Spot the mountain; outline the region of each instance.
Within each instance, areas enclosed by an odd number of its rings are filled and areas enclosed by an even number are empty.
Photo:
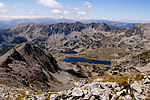
[[[67,84],[68,81],[73,80],[78,77],[82,77],[83,76],[77,73],[71,68],[72,66],[68,64],[68,65],[67,69],[63,69],[66,65],[62,63],[61,62],[60,66],[50,53],[47,53],[45,52],[39,48],[30,44],[31,43],[23,43],[16,46],[0,57],[0,78],[1,76],[0,84],[3,84],[9,86],[15,87],[26,88],[34,90],[39,91],[43,90],[44,91],[48,89],[51,90],[59,90],[66,89],[71,86]],[[65,76],[66,79],[64,79],[64,74]]]
[[[104,23],[113,25],[127,28],[130,28],[138,24],[141,24],[139,23],[132,23],[122,22],[116,21],[102,20],[82,20],[81,22],[85,23],[89,23],[93,22],[96,23],[100,23],[104,22]]]
[[[73,51],[77,52],[77,56],[85,58],[95,59],[107,61],[111,61],[112,63],[111,67],[103,68],[96,66],[89,65],[90,69],[86,69],[85,65],[80,65],[83,66],[79,68],[78,71],[85,74],[85,76],[89,75],[90,76],[94,75],[93,73],[100,75],[122,75],[139,72],[140,71],[145,71],[149,63],[150,62],[143,63],[144,61],[137,55],[144,55],[141,53],[146,52],[148,52],[149,48],[149,44],[150,38],[149,39],[150,24],[139,24],[129,29],[111,25],[104,23],[99,24],[97,23],[91,23],[85,24],[80,22],[77,22],[73,23],[68,23],[46,24],[40,24],[28,23],[20,24],[16,26],[11,28],[3,29],[0,32],[1,33],[0,37],[1,43],[0,45],[1,55],[8,51],[11,48],[18,44],[25,42],[29,42],[39,47],[43,50],[53,53],[57,58],[58,59],[62,61],[62,58],[58,55],[63,55],[58,53],[62,52]],[[74,65],[78,66],[78,64]],[[63,56],[66,57],[66,55]],[[140,68],[143,67],[143,69]]]
[[[13,27],[19,24],[24,23],[29,23],[44,24],[53,24],[66,22],[70,23],[75,22],[75,21],[67,19],[59,19],[45,18],[35,18],[31,19],[20,19],[6,20],[3,21],[2,19],[0,22],[0,28],[6,28],[10,27],[8,28]]]
[[[150,24],[138,24],[131,28],[125,28],[104,23],[89,23],[85,24],[80,22],[76,22],[74,23],[41,24],[28,23],[20,24],[14,27],[10,28],[0,29],[0,52],[2,56],[0,56],[0,81],[1,87],[0,95],[2,98],[17,99],[25,99],[29,98],[33,99],[48,99],[52,100],[61,99],[83,99],[81,98],[90,99],[106,99],[104,98],[113,99],[111,98],[128,100],[137,99],[145,99],[149,97],[150,71],[149,72],[150,58]],[[111,62],[111,65],[96,64],[85,62],[66,62],[63,60],[67,57],[77,57],[84,58],[96,61],[107,61]],[[74,54],[66,53],[64,52],[75,52]]]
[[[32,88],[37,88],[37,86],[45,88],[49,88],[52,80],[54,80],[51,74],[51,73],[55,73],[58,72],[58,66],[56,60],[50,54],[46,54],[45,52],[38,48],[27,43],[23,43],[25,44],[18,45],[14,48],[7,52],[7,53],[0,57],[0,70],[1,80],[9,81],[10,83],[16,86],[26,86],[28,87],[31,83],[33,84]]]
[[[62,19],[45,18],[35,18],[31,19],[20,19],[6,20],[0,20],[0,28],[8,28],[13,27],[19,24],[24,23],[28,23],[43,24],[50,24],[65,23],[72,23],[78,21],[76,20]],[[115,21],[103,20],[79,20],[80,22],[85,23],[93,23],[91,22],[97,23],[101,23],[103,22],[109,24],[123,27],[128,28],[130,28],[136,25],[136,24],[140,24],[138,23],[133,23],[119,22]]]
[[[79,33],[86,29],[93,29],[99,31],[109,32],[113,32],[122,31],[126,29],[124,28],[115,26],[103,23],[99,24],[98,23],[94,23],[84,24],[80,22],[77,22],[73,23],[67,23],[49,24],[40,24],[28,23],[20,24],[14,27],[0,30],[0,50],[2,55],[4,53],[16,44],[22,43],[25,42],[31,42],[40,47],[44,49],[51,50],[56,48],[57,50],[60,46],[60,49],[66,47],[67,49],[67,44],[66,46],[67,41],[66,36],[73,36],[71,35],[73,32],[77,32]],[[9,48],[6,48],[7,47]]]

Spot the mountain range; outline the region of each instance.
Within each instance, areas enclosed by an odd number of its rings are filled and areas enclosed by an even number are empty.
[[[17,92],[13,93],[13,88],[11,92],[13,94],[12,98],[14,98],[18,93],[18,97],[26,99],[27,97],[33,98],[35,94],[39,95],[39,94],[43,95],[47,98],[52,100],[63,99],[80,99],[84,97],[91,98],[101,98],[99,93],[103,93],[104,97],[117,99],[117,96],[125,98],[131,98],[128,100],[132,100],[134,98],[145,98],[149,96],[149,79],[150,51],[150,24],[138,24],[130,28],[127,28],[113,25],[102,22],[103,23],[85,23],[79,22],[69,23],[63,22],[65,23],[47,24],[23,23],[10,28],[1,28],[0,31],[0,78],[0,84],[4,85],[0,88],[5,91],[9,89],[8,87],[15,87]],[[106,61],[110,61],[111,65],[94,64],[85,62],[65,62],[63,59],[70,56],[90,59],[95,60]],[[74,54],[65,54],[65,52],[77,52]],[[87,80],[78,83],[79,80]],[[29,95],[28,91],[30,91],[32,95]],[[98,77],[98,81],[94,80]],[[57,91],[63,91],[61,92],[55,92]],[[113,83],[109,83],[109,81]],[[96,92],[98,88],[98,92]]]
[[[46,18],[35,18],[31,19],[19,19],[5,20],[0,20],[0,28],[6,28],[15,26],[22,23],[28,23],[43,24],[51,24],[62,23],[66,22],[67,23],[72,23],[78,21],[76,20],[64,19],[60,19]],[[140,24],[138,23],[131,23],[115,21],[103,20],[96,20],[92,19],[94,20],[90,19],[92,20],[79,20],[80,22],[85,23],[90,23],[94,22],[96,23],[100,23],[104,22],[105,23],[114,25],[123,27],[130,28],[136,25],[136,24]]]

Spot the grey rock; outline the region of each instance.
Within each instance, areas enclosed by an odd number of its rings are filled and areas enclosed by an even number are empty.
[[[76,97],[80,97],[83,96],[83,92],[81,88],[75,87],[72,91],[72,96]]]

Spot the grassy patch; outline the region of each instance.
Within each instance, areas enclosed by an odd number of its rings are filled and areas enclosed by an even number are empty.
[[[141,75],[141,73],[135,73],[137,74],[133,74],[121,76],[103,76],[98,78],[102,78],[104,80],[101,82],[115,82],[119,84],[121,86],[123,86],[127,89],[129,89],[129,85],[128,82],[131,83],[134,81],[138,81],[143,79],[144,77],[145,76]],[[93,78],[90,79],[91,82],[94,81],[97,77]]]

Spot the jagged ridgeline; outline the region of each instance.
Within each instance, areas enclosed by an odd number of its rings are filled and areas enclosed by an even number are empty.
[[[16,86],[29,86],[31,82],[32,83],[36,85],[32,87],[35,88],[37,84],[40,88],[45,87],[49,88],[51,83],[52,83],[53,77],[51,74],[52,73],[58,72],[58,66],[56,61],[52,56],[51,54],[48,54],[43,51],[37,47],[33,46],[32,45],[27,43],[23,43],[23,44],[18,45],[14,48],[7,52],[7,53],[0,57],[0,74],[1,80],[6,80],[6,84],[7,82],[11,82],[9,83]]]
[[[14,48],[10,50],[2,56],[0,58],[0,75],[1,79],[0,80],[0,84],[4,84],[8,86],[10,86],[22,88],[22,87],[27,88],[34,90],[60,90],[65,89],[69,87],[69,85],[64,85],[69,81],[75,78],[82,76],[76,73],[73,69],[69,69],[69,64],[66,70],[58,66],[57,62],[50,53],[47,53],[42,50],[39,48],[29,43],[23,43],[14,47]],[[62,65],[65,66],[67,65]],[[63,78],[65,77],[66,79]]]
[[[99,24],[97,23],[93,23],[85,24],[78,22],[74,23],[67,23],[49,24],[36,24],[30,23],[20,24],[14,27],[6,29],[1,29],[0,32],[0,54],[4,54],[5,53],[11,48],[17,44],[25,42],[32,42],[32,43],[37,45],[41,48],[43,49],[50,50],[54,49],[56,50],[64,48],[69,49],[75,49],[82,46],[89,45],[89,47],[93,45],[92,49],[93,47],[94,49],[94,41],[95,43],[97,42],[92,39],[97,37],[97,34],[95,34],[100,32],[99,31],[107,32],[111,32],[122,31],[126,29],[124,28],[111,25],[108,25],[104,23]],[[89,36],[92,36],[88,33],[90,32],[94,35],[91,37]],[[100,34],[99,37],[104,37],[104,35]],[[82,42],[78,44],[76,42]],[[84,30],[88,30],[86,31],[84,33]],[[80,34],[84,34],[82,35],[80,37]],[[71,39],[74,38],[73,40]]]

